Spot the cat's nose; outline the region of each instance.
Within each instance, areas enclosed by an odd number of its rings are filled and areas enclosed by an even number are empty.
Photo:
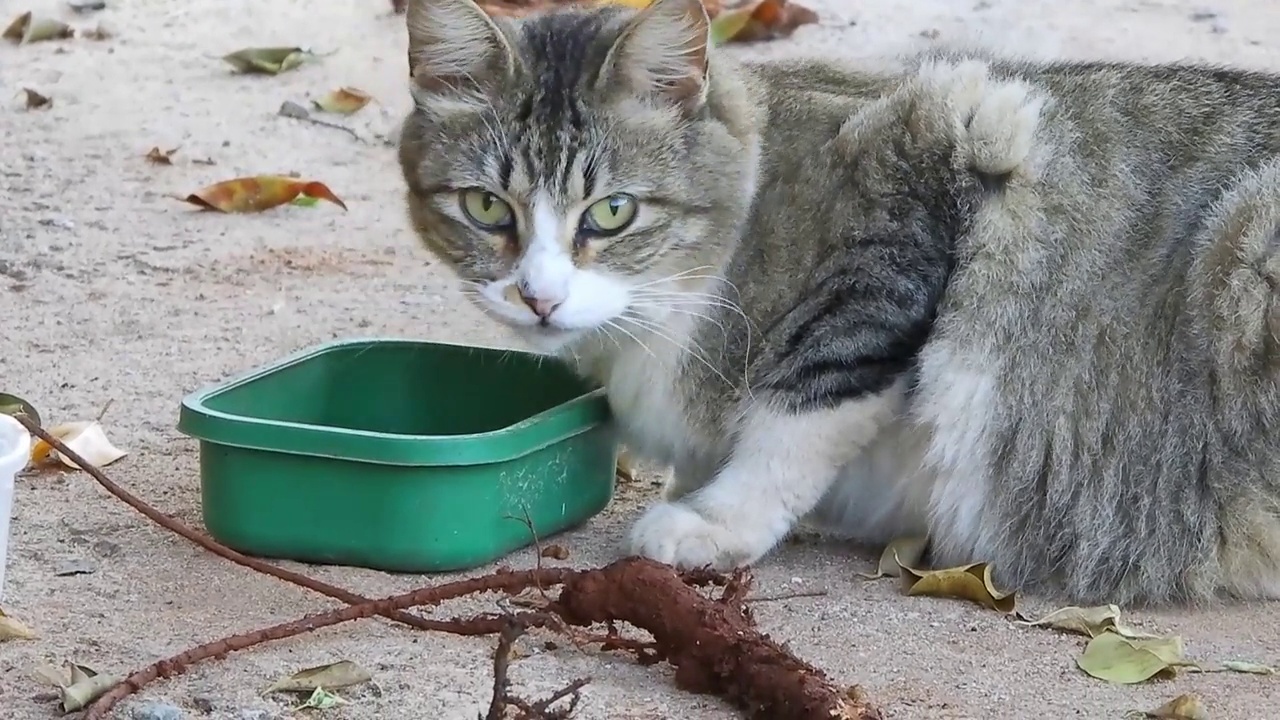
[[[519,288],[519,293],[521,300],[541,319],[545,321],[560,305],[561,303],[538,298],[529,294],[522,288]]]

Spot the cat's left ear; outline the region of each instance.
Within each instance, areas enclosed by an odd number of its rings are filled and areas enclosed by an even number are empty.
[[[414,93],[420,104],[431,104],[425,101],[478,101],[480,96],[507,78],[515,68],[515,56],[505,36],[485,11],[472,0],[410,0],[405,12],[409,39],[408,58]]]
[[[654,0],[650,5],[637,13],[622,31],[607,55],[599,80],[602,85],[624,83],[629,90],[643,94],[653,94],[675,104],[683,111],[691,113],[699,109],[706,100],[708,81],[708,56],[710,21],[701,0]]]

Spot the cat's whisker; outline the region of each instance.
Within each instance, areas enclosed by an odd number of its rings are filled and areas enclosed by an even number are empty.
[[[700,362],[725,383],[731,387],[735,386],[706,356],[705,350],[692,338],[688,338],[684,344],[673,338],[665,332],[666,328],[657,322],[634,313],[625,313],[618,318],[629,322],[657,337],[666,340],[679,349]]]

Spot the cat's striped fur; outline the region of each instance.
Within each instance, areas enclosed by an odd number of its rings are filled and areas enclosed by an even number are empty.
[[[669,496],[637,521],[629,549],[673,564],[725,566],[758,561],[800,521],[874,543],[927,531],[935,563],[990,561],[1004,585],[1058,591],[1076,602],[1165,603],[1280,595],[1280,76],[1214,67],[1025,62],[941,52],[868,69],[821,61],[741,63],[707,46],[707,20],[698,0],[659,0],[642,12],[612,6],[489,20],[470,0],[412,0],[407,11],[416,106],[404,124],[400,154],[411,219],[426,245],[449,263],[482,308],[604,384],[631,449],[676,468]],[[618,192],[635,199],[636,219],[613,237],[587,233],[579,220],[588,204]],[[510,228],[483,231],[460,208],[458,191],[489,191],[513,208]]]

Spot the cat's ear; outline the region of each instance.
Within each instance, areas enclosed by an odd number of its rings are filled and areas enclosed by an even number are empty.
[[[654,0],[650,5],[637,13],[622,31],[607,55],[600,78],[602,85],[625,83],[629,90],[646,94],[652,93],[673,103],[688,113],[699,109],[706,99],[708,78],[709,19],[701,0]]]
[[[496,84],[513,71],[515,62],[514,54],[506,37],[484,10],[472,0],[409,0],[406,17],[409,41],[408,57],[414,95],[421,102],[434,96],[444,96],[459,100],[480,95],[492,84]]]

